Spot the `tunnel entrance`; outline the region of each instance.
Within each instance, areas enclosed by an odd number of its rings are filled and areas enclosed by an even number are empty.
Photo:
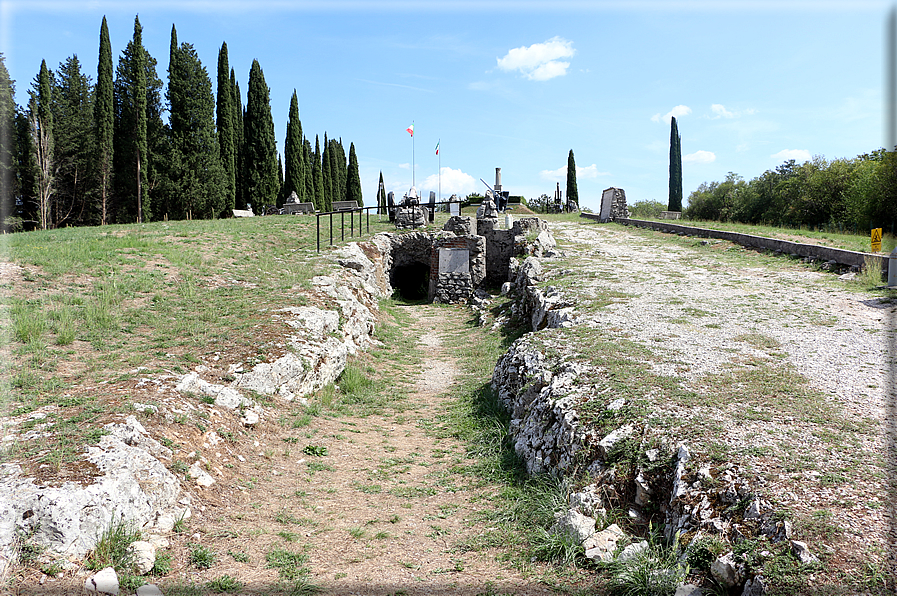
[[[420,300],[428,298],[430,270],[429,265],[417,262],[413,262],[395,266],[390,274],[390,283],[403,299],[408,300]]]

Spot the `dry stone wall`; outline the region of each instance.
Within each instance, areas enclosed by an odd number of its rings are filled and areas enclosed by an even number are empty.
[[[540,259],[529,257],[521,263],[511,262],[511,278],[502,289],[516,297],[513,313],[529,323],[531,332],[518,339],[496,363],[491,386],[511,416],[509,431],[516,452],[524,462],[529,473],[588,479],[588,484],[569,495],[569,513],[559,518],[552,531],[575,537],[589,559],[602,562],[627,559],[648,548],[648,543],[627,535],[606,517],[611,506],[625,510],[633,527],[647,527],[650,521],[663,522],[668,539],[677,533],[691,540],[714,535],[724,545],[762,536],[772,544],[785,542],[800,560],[812,561],[814,556],[807,545],[793,539],[791,526],[751,484],[749,472],[732,463],[713,469],[704,462],[694,461],[687,444],[650,426],[648,413],[612,426],[597,424],[593,420],[616,420],[629,402],[591,379],[601,378],[602,371],[577,355],[578,349],[563,334],[551,330],[577,325],[576,303],[557,288],[543,285],[546,276]],[[743,590],[745,594],[763,594],[767,580],[727,550],[713,560],[708,572],[715,582],[730,590]],[[632,462],[622,467],[615,463],[622,454]],[[584,424],[581,414],[586,407],[593,422]]]

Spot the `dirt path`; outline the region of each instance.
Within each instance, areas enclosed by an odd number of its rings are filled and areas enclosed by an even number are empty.
[[[473,540],[486,529],[479,513],[490,508],[491,497],[499,487],[486,485],[452,468],[469,463],[463,446],[454,440],[436,438],[430,430],[439,424],[436,417],[447,408],[460,374],[453,355],[443,344],[447,334],[462,332],[462,324],[456,310],[430,305],[406,307],[414,323],[404,333],[420,333],[419,348],[425,354],[419,370],[404,373],[413,384],[408,401],[411,408],[400,413],[359,417],[317,416],[298,430],[269,424],[263,440],[260,436],[256,453],[243,453],[245,462],[231,460],[228,476],[196,499],[205,506],[173,544],[182,577],[202,585],[225,574],[239,580],[248,590],[263,589],[278,581],[278,572],[266,567],[266,555],[278,548],[305,555],[309,581],[323,588],[327,594],[482,594],[487,593],[550,594],[550,590],[536,579],[497,563],[495,549],[470,552],[456,546]],[[187,563],[191,544],[205,544],[219,555],[213,568],[200,572]]]

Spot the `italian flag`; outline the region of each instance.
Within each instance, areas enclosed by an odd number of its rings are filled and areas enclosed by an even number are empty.
[[[435,151],[436,155],[440,154],[439,153],[439,149],[440,141],[438,141],[436,146]]]
[[[407,128],[406,130],[413,138],[414,130],[414,126],[413,124]]]

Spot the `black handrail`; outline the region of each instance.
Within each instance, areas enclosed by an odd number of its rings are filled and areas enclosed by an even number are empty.
[[[316,219],[316,237],[317,251],[320,252],[321,246],[320,218],[325,216],[329,217],[329,229],[330,245],[333,245],[334,230],[333,229],[333,217],[336,213],[340,215],[340,233],[341,241],[345,241],[345,221],[344,217],[347,212],[350,216],[350,238],[355,237],[355,213],[359,213],[358,224],[358,234],[362,236],[362,214],[366,215],[366,232],[370,234],[370,220],[371,210],[378,210],[378,212],[387,208],[380,206],[367,206],[344,210],[315,213]],[[437,206],[456,204],[460,205],[461,201],[442,201],[431,204]],[[426,203],[419,206],[428,208],[431,203]],[[398,209],[401,206],[395,206],[394,209]]]

